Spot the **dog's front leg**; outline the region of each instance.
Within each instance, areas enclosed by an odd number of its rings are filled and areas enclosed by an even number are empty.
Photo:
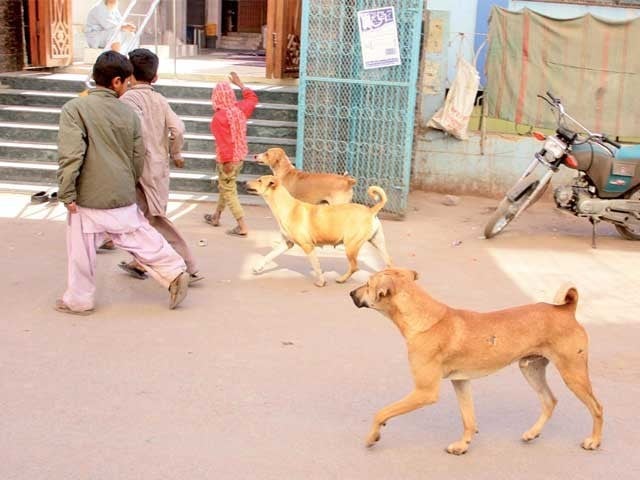
[[[268,263],[272,261],[279,256],[291,248],[294,244],[283,238],[281,242],[268,254],[259,261],[253,268],[253,273],[258,274],[262,272]]]
[[[306,248],[304,249],[309,259],[315,275],[317,280],[313,283],[319,287],[323,287],[326,285],[326,281],[314,248],[312,245],[310,248]]]
[[[473,402],[471,394],[471,382],[468,380],[451,380],[457,396],[462,417],[464,430],[462,439],[449,445],[446,449],[447,453],[458,455],[465,454],[474,434],[477,433],[477,427],[474,410]]]
[[[430,388],[420,388],[415,390],[400,401],[393,403],[382,409],[375,415],[372,429],[366,441],[366,446],[371,448],[380,438],[380,429],[390,418],[410,412],[426,405],[436,403],[438,396],[438,383]]]

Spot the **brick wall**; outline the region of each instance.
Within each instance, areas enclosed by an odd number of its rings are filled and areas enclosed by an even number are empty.
[[[0,0],[0,72],[14,71],[21,70],[24,65],[24,54],[23,33],[22,0]]]

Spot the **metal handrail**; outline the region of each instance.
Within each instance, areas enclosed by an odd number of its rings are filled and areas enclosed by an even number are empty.
[[[154,14],[161,0],[154,0],[154,1],[149,8],[141,25],[136,32],[134,39],[137,41],[139,40],[152,15]]]

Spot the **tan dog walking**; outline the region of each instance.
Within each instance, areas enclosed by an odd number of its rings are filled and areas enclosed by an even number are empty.
[[[407,413],[437,401],[442,378],[451,380],[458,399],[464,428],[462,439],[447,446],[447,452],[454,454],[465,454],[477,428],[471,393],[470,380],[491,374],[518,360],[522,373],[539,397],[542,405],[542,413],[533,426],[522,435],[523,441],[530,441],[539,436],[544,425],[551,416],[557,401],[548,386],[545,374],[547,363],[553,362],[567,386],[587,407],[593,418],[592,434],[581,443],[584,449],[593,450],[600,446],[602,436],[603,408],[593,394],[588,372],[588,338],[584,328],[574,319],[579,294],[573,286],[562,286],[556,296],[557,305],[542,303],[532,304],[486,313],[481,313],[451,308],[433,299],[416,283],[417,273],[409,270],[389,269],[373,275],[366,284],[350,292],[355,306],[374,309],[393,320],[406,341],[416,389],[403,399],[380,410],[375,416],[372,428],[366,443],[370,447],[380,439],[380,429],[390,418]]]
[[[356,179],[347,175],[340,175],[329,173],[318,173],[301,171],[295,168],[282,148],[272,148],[253,157],[260,163],[269,166],[273,173],[294,198],[307,203],[316,204],[324,203],[333,204],[345,204],[351,202],[353,195],[353,187],[356,183]]]
[[[280,227],[283,242],[262,259],[253,269],[254,273],[261,273],[268,263],[295,245],[299,245],[308,256],[316,277],[315,285],[321,287],[327,283],[315,252],[315,247],[328,245],[333,246],[344,244],[349,264],[349,270],[337,279],[338,284],[345,282],[358,270],[357,259],[358,253],[365,242],[369,241],[380,253],[387,266],[391,266],[391,260],[387,252],[382,225],[376,214],[386,205],[387,198],[383,189],[376,186],[370,187],[368,193],[373,198],[378,198],[378,203],[371,207],[354,203],[339,205],[313,205],[296,200],[281,184],[280,180],[274,176],[264,176],[254,181],[247,182],[248,189],[262,196],[269,206]]]

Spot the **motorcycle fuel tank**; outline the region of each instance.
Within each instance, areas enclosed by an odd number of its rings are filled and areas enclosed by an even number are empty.
[[[620,197],[633,188],[640,184],[640,148],[634,147],[624,147],[616,151],[616,157],[606,148],[596,143],[588,142],[586,143],[572,146],[572,154],[578,165],[577,169],[587,174],[595,186],[601,198],[615,198]]]

